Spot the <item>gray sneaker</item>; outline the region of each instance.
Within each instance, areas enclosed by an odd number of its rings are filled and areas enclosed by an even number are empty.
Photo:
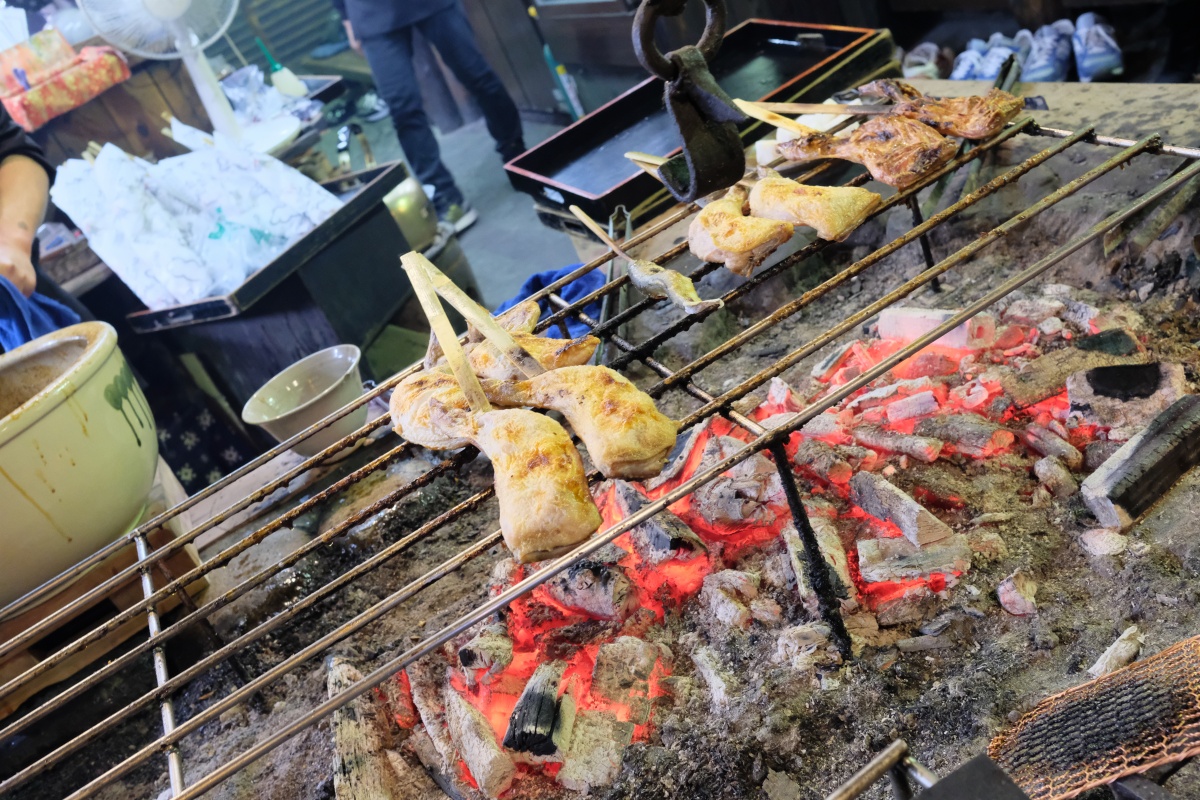
[[[470,204],[465,202],[461,204],[453,204],[444,212],[440,216],[441,221],[452,227],[456,234],[460,234],[476,222],[478,218],[478,213]]]

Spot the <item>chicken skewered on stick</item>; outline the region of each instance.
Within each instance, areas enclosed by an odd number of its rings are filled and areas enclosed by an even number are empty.
[[[895,102],[890,111],[895,115],[912,119],[930,126],[942,134],[975,140],[986,139],[1000,132],[1006,123],[1013,119],[1023,107],[1023,100],[998,88],[991,88],[986,95],[944,98],[926,96],[908,83],[899,80],[881,79],[864,85],[858,90],[860,95],[885,97]]]
[[[950,161],[957,152],[957,145],[928,126],[905,117],[891,115],[872,118],[845,137],[837,137],[820,132],[746,101],[735,100],[735,104],[750,116],[800,134],[798,138],[779,143],[777,147],[779,154],[792,161],[800,163],[828,158],[836,158],[863,164],[876,180],[901,189],[906,188]]]
[[[749,200],[751,215],[755,217],[785,221],[814,228],[820,238],[829,241],[842,241],[866,219],[883,202],[879,194],[857,187],[828,187],[803,184],[783,177],[773,170],[759,168],[762,175],[750,191]]]
[[[532,334],[541,316],[541,308],[536,300],[526,300],[515,305],[496,316],[497,323],[510,332]],[[432,369],[444,359],[443,352],[435,334],[431,333],[429,346],[424,362],[425,369]],[[467,335],[468,345],[476,344],[484,340],[482,333],[472,325],[468,324]]]
[[[634,258],[612,239],[603,228],[577,206],[573,205],[569,209],[580,221],[608,247],[629,262],[628,273],[631,283],[646,295],[654,299],[668,299],[676,306],[691,314],[722,307],[724,302],[719,299],[705,301],[700,298],[691,279],[675,271],[646,260]]]
[[[427,268],[433,265],[417,253],[408,253],[401,259],[436,335],[443,344],[447,360],[458,384],[454,391],[438,377],[423,384],[410,378],[397,386],[392,399],[392,418],[397,432],[414,442],[443,450],[447,441],[466,441],[478,447],[493,463],[502,534],[510,550],[522,562],[538,561],[565,553],[590,536],[602,521],[588,488],[581,458],[562,426],[544,415],[521,409],[492,410],[436,297]]]
[[[690,223],[688,236],[691,252],[702,260],[720,263],[737,275],[748,277],[767,257],[793,235],[792,223],[776,220],[770,220],[744,215],[743,210],[747,196],[746,190],[739,185],[734,185],[723,198],[709,202]]]

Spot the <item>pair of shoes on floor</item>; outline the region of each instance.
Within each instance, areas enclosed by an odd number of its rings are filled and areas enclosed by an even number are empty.
[[[939,79],[945,77],[950,73],[954,57],[953,51],[948,48],[940,48],[934,42],[923,42],[902,56],[902,74],[906,79],[919,78]]]
[[[1022,29],[1012,38],[996,32],[986,41],[976,38],[969,40],[967,47],[954,61],[954,67],[949,76],[951,80],[996,80],[1004,64],[1010,56],[1015,56],[1019,63],[1023,63],[1029,56],[1035,44],[1035,38],[1028,30]]]
[[[1035,45],[1023,68],[1022,80],[1033,82],[1058,82],[1067,80],[1073,55],[1080,81],[1087,82],[1121,75],[1124,71],[1122,51],[1115,41],[1113,28],[1094,12],[1086,12],[1073,23],[1067,19],[1061,19],[1039,29],[1035,35]]]
[[[478,220],[478,213],[471,204],[464,200],[460,203],[451,204],[447,209],[439,212],[439,223],[457,234],[461,234]]]
[[[526,147],[522,137],[507,142],[497,143],[496,149],[500,156],[503,163],[508,163],[522,154],[526,151]]]
[[[366,122],[376,122],[388,118],[390,110],[387,104],[375,91],[371,90],[364,93],[355,103],[355,114]]]

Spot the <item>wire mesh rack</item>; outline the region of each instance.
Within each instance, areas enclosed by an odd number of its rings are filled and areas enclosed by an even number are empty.
[[[87,798],[155,759],[165,760],[172,797],[196,798],[524,594],[758,452],[769,452],[779,467],[790,509],[809,554],[818,548],[782,447],[793,432],[975,315],[1200,174],[1200,149],[1166,145],[1155,134],[1136,140],[1047,128],[1025,117],[881,204],[874,217],[903,204],[914,209],[913,227],[674,371],[654,357],[657,348],[702,321],[712,310],[687,315],[639,343],[629,342],[617,331],[657,302],[643,299],[601,323],[582,310],[592,302],[619,291],[628,280],[624,275],[570,304],[558,295],[563,286],[615,258],[610,250],[534,294],[558,309],[538,325],[539,332],[572,316],[618,351],[610,365],[619,369],[638,361],[660,378],[648,391],[657,398],[670,390],[684,391],[701,404],[680,421],[681,432],[720,414],[750,436],[747,446],[697,474],[644,507],[433,633],[415,631],[418,643],[388,657],[359,682],[309,709],[217,767],[186,781],[184,765],[188,737],[255,693],[378,620],[502,542],[499,530],[487,534],[347,621],[328,620],[324,634],[184,720],[177,719],[173,699],[186,686],[463,515],[481,507],[495,493],[490,486],[432,518],[312,591],[279,613],[218,646],[182,671],[170,675],[165,650],[169,642],[309,555],[443,475],[452,474],[478,455],[471,447],[451,455],[424,474],[389,491],[258,572],[165,625],[156,607],[198,578],[218,568],[368,476],[411,454],[415,446],[401,440],[382,454],[269,521],[187,573],[156,584],[152,568],[202,535],[388,424],[386,417],[373,421],[161,547],[151,549],[148,533],[215,495],[311,435],[389,390],[420,367],[415,365],[362,395],[358,400],[105,547],[1,611],[0,618],[54,594],[106,558],[133,549],[137,561],[0,646],[0,657],[14,653],[124,582],[140,579],[145,599],[57,649],[0,687],[2,700],[137,616],[147,614],[149,636],[86,676],[74,679],[49,699],[0,728],[0,742],[8,742],[66,710],[70,704],[150,653],[156,687],[0,782],[0,795],[35,780],[135,715],[159,708],[163,733],[91,777],[68,797]],[[1144,155],[1182,156],[1189,163],[1099,222],[1020,269],[924,335],[768,430],[731,408],[735,402],[892,305],[964,263],[985,248],[1098,179]],[[927,258],[925,270],[719,394],[704,390],[696,375],[915,241]],[[940,260],[933,259],[929,232],[1045,163],[1078,146],[1114,149],[1112,155]],[[1046,142],[1046,147],[928,218],[922,220],[916,194],[1018,136]],[[826,248],[831,243],[817,239],[722,294],[728,304]],[[624,244],[634,248],[688,218],[699,206],[683,205]],[[821,596],[821,611],[836,633],[845,636],[831,591]],[[823,584],[824,561],[810,556],[808,566],[817,588]],[[687,249],[683,242],[652,259],[666,265]],[[696,280],[721,266],[705,263],[691,274]],[[811,180],[829,167],[821,164],[800,179]],[[866,183],[862,174],[848,184]]]

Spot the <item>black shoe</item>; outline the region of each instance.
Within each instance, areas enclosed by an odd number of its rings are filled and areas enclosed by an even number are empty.
[[[522,139],[517,139],[506,143],[498,144],[496,148],[500,155],[502,160],[506,164],[521,155],[526,151],[526,147]]]

